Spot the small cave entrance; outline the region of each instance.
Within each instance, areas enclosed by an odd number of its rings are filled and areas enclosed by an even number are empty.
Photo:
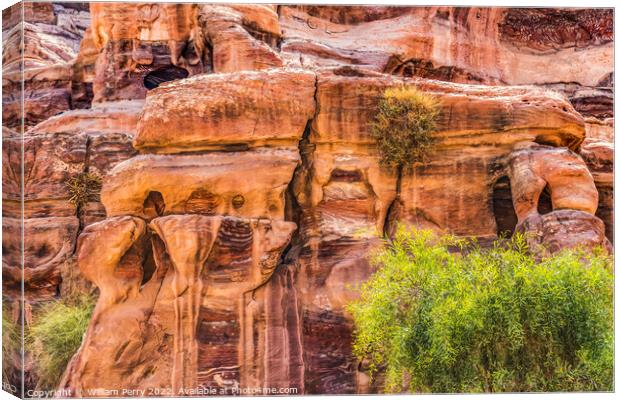
[[[161,193],[157,191],[151,191],[148,195],[143,204],[143,208],[145,216],[150,220],[163,215],[165,211],[165,203],[163,197]]]
[[[549,186],[550,185],[546,185],[544,189],[539,196],[537,208],[539,214],[542,215],[549,213],[554,210],[553,209],[551,197],[551,192]]]
[[[152,253],[150,235],[147,233],[134,243],[121,258],[114,272],[115,277],[131,282],[139,278],[142,285],[150,279],[155,269],[155,265]]]
[[[150,280],[154,273],[157,267],[155,261],[153,252],[151,246],[147,246],[147,253],[145,254],[142,266],[143,273],[143,277],[141,285],[145,284]],[[151,244],[149,240],[148,244]]]
[[[142,265],[143,277],[141,285],[148,283],[155,274],[158,268],[158,263],[162,265],[163,270],[167,270],[170,262],[169,257],[165,250],[165,244],[155,232],[151,232],[148,236],[146,243],[147,252],[144,256]]]
[[[178,67],[171,65],[172,66],[163,67],[152,71],[145,76],[143,82],[146,89],[151,90],[156,88],[163,83],[180,79],[188,78],[189,73],[186,69]]]
[[[510,181],[508,177],[504,176],[497,180],[493,187],[493,194],[492,198],[493,204],[493,211],[496,223],[498,236],[509,237],[514,233],[518,220],[517,216],[515,212],[512,200]]]

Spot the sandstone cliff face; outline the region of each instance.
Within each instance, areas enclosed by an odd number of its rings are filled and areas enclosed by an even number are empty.
[[[23,118],[26,126],[31,126],[61,112],[71,108],[71,65],[77,54],[83,33],[90,22],[88,11],[52,3],[29,3],[24,4],[24,21],[19,24],[21,11],[19,7],[11,7],[3,11],[3,126],[18,127],[21,121],[20,99],[21,85],[21,65],[24,70],[24,98],[29,99],[24,102]],[[23,50],[19,50],[23,27]]]
[[[62,389],[161,388],[165,395],[192,394],[178,391],[193,388],[294,387],[301,393],[363,393],[379,391],[351,352],[352,323],[343,306],[355,296],[354,287],[373,274],[367,256],[398,223],[478,238],[483,244],[518,229],[536,233],[536,242],[553,251],[582,244],[612,248],[613,198],[612,19],[609,10],[568,10],[430,7],[360,7],[92,3],[87,11],[37,2],[26,9],[31,29],[39,55],[28,56],[26,89],[37,93],[25,110],[24,149],[24,225],[20,226],[20,128],[13,80],[3,83],[6,108],[3,133],[4,293],[7,301],[18,297],[21,280],[18,233],[28,235],[24,280],[30,305],[53,298],[78,279],[86,279],[98,288],[99,300],[83,343],[62,377]],[[382,166],[368,127],[384,89],[411,84],[436,96],[441,103],[436,145],[428,161],[399,174]],[[78,207],[70,203],[66,180],[84,171],[104,177],[100,197]],[[6,53],[4,67],[16,71],[19,55]],[[81,42],[63,30],[76,26]]]
[[[280,8],[283,39],[281,47],[283,54],[293,62],[306,66],[323,65],[361,65],[380,72],[460,82],[521,85],[526,84],[545,85],[566,93],[578,111],[601,117],[611,116],[613,69],[611,55],[613,51],[613,19],[610,10],[572,10],[432,7],[374,7],[371,12],[365,7],[349,7],[286,6]]]

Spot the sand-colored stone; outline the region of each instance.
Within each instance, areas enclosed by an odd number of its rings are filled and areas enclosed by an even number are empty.
[[[108,216],[131,215],[150,219],[158,215],[181,214],[229,215],[233,216],[280,219],[284,219],[284,194],[298,161],[298,153],[289,149],[262,149],[248,152],[216,153],[200,155],[140,155],[118,165],[111,171],[103,185],[101,198]],[[161,205],[153,206],[160,197],[163,201]]]
[[[159,153],[171,153],[189,151],[280,145],[296,147],[308,122],[314,114],[315,104],[313,96],[315,88],[315,75],[309,71],[277,69],[263,72],[246,72],[231,74],[202,75],[165,85],[152,91],[147,98],[134,141],[134,147],[143,151]]]
[[[614,171],[614,147],[613,143],[602,138],[592,137],[588,137],[581,146],[580,153],[593,177],[599,197],[599,201],[596,215],[604,222],[606,235],[609,240],[613,242],[614,236],[613,228],[614,226],[614,181],[613,177]]]
[[[78,230],[78,219],[73,217],[29,218],[22,221],[18,219],[3,217],[3,296],[18,299],[25,297],[28,302],[54,299],[61,281],[60,271],[71,255],[75,246]],[[23,246],[24,264],[22,269],[21,258],[22,253],[21,238],[22,232],[26,239]],[[25,288],[22,293],[22,280]]]
[[[56,183],[54,189],[56,197],[61,196],[62,200],[41,200],[37,197],[28,200],[25,207],[28,215],[38,216],[59,213],[61,209],[69,207],[68,213],[75,215],[75,207],[68,202],[67,183],[71,177],[86,171],[103,178],[113,167],[137,153],[131,144],[136,131],[137,121],[144,102],[139,100],[104,103],[97,103],[93,108],[86,110],[81,109],[68,111],[48,119],[27,131],[26,143],[33,141],[38,143],[37,152],[44,154],[48,151],[54,151],[54,156],[61,159],[51,163],[47,156],[34,165],[35,172],[44,167],[48,174],[47,179],[53,178]],[[98,199],[94,198],[80,208],[80,218],[83,226],[106,218],[104,207]],[[62,140],[77,141],[80,145],[81,164],[68,168],[60,162],[68,162],[71,158],[57,153],[68,146],[64,145],[55,150],[53,145],[58,145]],[[36,181],[33,186],[39,186],[40,182]],[[72,150],[76,155],[78,150]]]
[[[260,326],[252,307],[252,291],[267,282],[295,228],[291,222],[196,215],[176,215],[153,219],[150,225],[154,232],[151,242],[144,241],[144,221],[129,217],[112,218],[90,226],[81,238],[79,247],[80,267],[102,292],[82,347],[67,369],[61,387],[79,391],[121,385],[128,389],[148,389],[154,385],[169,394],[184,395],[180,390],[196,388],[202,385],[220,388],[246,384],[249,376],[264,373],[264,367],[257,365],[258,371],[247,371],[246,365],[240,366],[238,360],[253,359],[253,341],[245,338]],[[120,323],[124,328],[120,334],[104,337],[97,333],[118,327]],[[108,254],[94,251],[103,243],[114,243]],[[263,335],[257,344],[264,343]]]
[[[589,10],[591,15],[583,18],[589,22],[576,26],[556,18],[563,25],[564,33],[552,28],[551,33],[542,32],[549,23],[538,24],[532,15],[537,10],[512,10],[500,8],[410,7],[358,7],[351,12],[348,7],[284,6],[280,10],[280,23],[283,33],[282,52],[293,62],[308,66],[360,65],[382,72],[419,76],[464,82],[504,82],[510,84],[539,84],[557,82],[577,82],[585,86],[594,86],[613,69],[612,20],[609,10]],[[550,37],[559,42],[546,51],[534,50],[540,41],[550,43]],[[530,43],[519,47],[515,46],[515,37]],[[592,40],[587,42],[574,37],[585,38],[591,35]],[[511,31],[509,27],[522,28],[522,32]],[[591,33],[585,35],[577,31],[590,29]]]
[[[99,52],[93,40],[91,27],[85,30],[84,35],[80,43],[78,54],[72,66],[72,79],[71,90],[72,108],[90,108],[93,98],[93,82],[95,79],[95,64],[98,58]]]
[[[7,22],[3,29],[3,126],[19,127],[22,116],[26,126],[31,126],[61,112],[71,108],[71,64],[77,53],[77,48],[85,27],[89,23],[88,16],[85,12],[70,9],[58,4],[29,2],[24,4],[24,21],[19,25],[20,7],[8,9]],[[22,74],[22,60],[23,62],[23,90],[24,104],[23,115],[21,110]]]
[[[116,100],[145,98],[147,90],[142,82],[147,74],[158,69],[173,66],[184,69],[189,73],[203,72],[207,63],[204,57],[208,57],[202,32],[197,25],[198,6],[194,4],[162,4],[152,3],[132,4],[110,3],[93,3],[91,9],[92,23],[91,27],[92,41],[99,54],[95,62],[95,75],[93,79],[93,102]],[[89,47],[85,47],[83,52],[90,52]]]
[[[278,16],[272,6],[266,5],[223,5],[201,5],[199,18],[205,36],[212,46],[212,66],[214,72],[219,73],[249,70],[259,70],[282,66],[283,62],[276,49],[281,35]]]
[[[83,171],[86,157],[86,144],[87,138],[83,135],[60,134],[28,135],[23,137],[23,159],[24,177],[23,184],[24,218],[41,217],[65,217],[75,215],[75,206],[69,202],[70,194],[67,185],[69,179]],[[4,174],[4,208],[19,210],[20,193],[19,189],[21,185],[20,178],[20,161],[14,157],[19,157],[22,143],[22,139],[16,138],[4,142],[3,170]]]
[[[514,206],[520,224],[530,216],[538,214],[538,203],[540,194],[547,186],[551,197],[552,205],[554,210],[568,209],[580,211],[594,215],[598,206],[598,193],[591,174],[583,160],[578,155],[567,149],[538,145],[518,150],[511,154],[509,175]]]
[[[518,229],[525,233],[529,247],[534,251],[544,254],[552,254],[564,249],[575,249],[579,248],[585,250],[599,248],[611,252],[611,245],[605,235],[605,227],[603,221],[590,213],[567,209],[561,209],[543,215],[530,214],[522,223]]]
[[[438,141],[426,162],[405,170],[402,178],[399,199],[392,211],[396,213],[390,218],[441,231],[481,237],[494,237],[497,232],[491,201],[492,184],[505,172],[507,156],[520,144],[534,142],[577,148],[585,136],[583,119],[562,96],[534,88],[494,87],[448,83],[418,79],[403,79],[381,75],[364,70],[346,67],[319,72],[317,91],[318,113],[313,121],[310,142],[316,145],[315,158],[326,159],[330,153],[346,154],[353,160],[363,158],[379,178],[371,186],[385,185],[389,191],[375,189],[376,194],[384,193],[377,228],[380,233],[385,226],[386,213],[396,196],[395,172],[380,167],[374,141],[370,134],[370,125],[379,98],[386,88],[404,85],[412,85],[438,96],[441,109],[435,134]],[[331,171],[313,173],[314,180],[328,181]],[[321,199],[320,191],[314,190],[314,196],[319,196],[314,205]]]
[[[205,72],[230,72],[248,70],[260,70],[284,65],[276,50],[281,35],[277,15],[273,7],[264,5],[161,4],[145,3],[132,5],[108,3],[94,3],[91,8],[92,22],[87,44],[81,48],[78,63],[85,66],[94,66],[94,74],[89,72],[74,81],[75,94],[81,98],[88,89],[87,83],[92,82],[93,102],[127,99],[140,99],[145,97],[147,92],[144,82],[152,72],[167,75],[169,71],[184,72],[189,76]],[[93,48],[99,50],[93,65]]]
[[[495,144],[511,145],[520,141],[534,141],[576,148],[585,136],[583,119],[562,95],[530,87],[502,87],[448,83],[414,78],[410,79],[396,78],[358,68],[344,67],[325,70],[324,74],[319,74],[316,99],[319,105],[319,112],[314,122],[319,142],[338,143],[342,142],[373,144],[369,129],[379,99],[386,88],[407,85],[414,86],[437,97],[441,105],[436,135],[443,140],[440,146],[462,146],[487,142]]]
[[[129,299],[135,298],[138,294],[143,277],[143,272],[140,263],[136,263],[136,258],[142,255],[137,253],[142,248],[137,248],[132,252],[134,245],[139,245],[146,232],[146,223],[138,218],[128,217],[118,217],[108,219],[103,222],[92,224],[85,229],[80,236],[77,249],[78,265],[84,277],[96,285],[100,292],[96,313],[99,314],[116,303]],[[104,253],[97,251],[98,247],[105,241],[108,250]]]
[[[71,96],[70,92],[71,84],[71,72],[69,63],[62,63],[57,65],[25,69],[23,76],[24,82],[24,97],[29,100],[24,102],[23,110],[20,94],[22,90],[22,72],[3,73],[3,124],[10,127],[20,128],[23,115],[25,127],[32,126],[70,108]]]
[[[50,118],[29,129],[27,133],[31,135],[36,135],[56,133],[78,134],[82,133],[89,134],[113,134],[124,133],[132,136],[135,134],[139,116],[144,105],[144,101],[140,100],[122,101],[99,103],[87,110],[71,110]]]

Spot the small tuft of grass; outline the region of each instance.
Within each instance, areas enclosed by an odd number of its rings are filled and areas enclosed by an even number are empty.
[[[74,298],[50,302],[37,311],[27,335],[27,345],[33,358],[33,369],[39,380],[37,385],[39,389],[52,389],[57,386],[70,360],[81,344],[85,332],[88,326],[95,302],[91,296],[82,295]]]
[[[83,172],[69,179],[67,183],[67,187],[71,195],[69,201],[78,209],[84,206],[90,201],[96,201],[99,199],[99,195],[102,185],[102,178],[96,174],[88,172]]]
[[[428,153],[436,142],[433,134],[436,128],[436,121],[439,114],[439,103],[436,97],[410,86],[405,86],[394,88],[389,88],[385,90],[382,97],[379,101],[377,113],[371,124],[371,135],[376,140],[381,157],[381,162],[384,166],[399,168],[410,166],[417,162],[421,162],[425,160]]]

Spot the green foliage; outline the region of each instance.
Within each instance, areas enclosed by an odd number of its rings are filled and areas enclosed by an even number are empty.
[[[94,305],[94,300],[88,296],[82,296],[69,300],[54,301],[43,306],[36,314],[27,334],[27,347],[33,358],[33,367],[39,379],[39,388],[52,389],[56,387],[68,363],[81,344],[83,336],[88,326]]]
[[[21,345],[21,326],[17,323],[13,322],[5,309],[3,307],[2,318],[2,368],[3,382],[7,382],[9,377],[14,371],[14,358],[19,356]]]
[[[420,91],[414,87],[387,88],[380,100],[378,106],[378,112],[371,125],[371,134],[377,143],[381,158],[382,164],[388,167],[400,167],[412,165],[413,163],[423,161],[435,142],[433,135],[436,125],[436,120],[439,113],[439,104],[434,96]]]
[[[69,201],[78,208],[82,207],[90,201],[94,201],[98,200],[99,193],[101,189],[102,185],[101,177],[93,173],[83,172],[69,179],[67,186],[71,196]]]
[[[439,392],[602,391],[613,391],[613,261],[601,249],[590,252],[576,250],[566,251],[538,260],[528,250],[525,239],[518,235],[487,250],[451,237],[437,237],[427,231],[408,232],[400,227],[395,238],[371,259],[379,269],[361,288],[361,298],[347,306],[355,321],[354,353],[360,358],[368,358],[371,374],[385,373],[386,391]]]

